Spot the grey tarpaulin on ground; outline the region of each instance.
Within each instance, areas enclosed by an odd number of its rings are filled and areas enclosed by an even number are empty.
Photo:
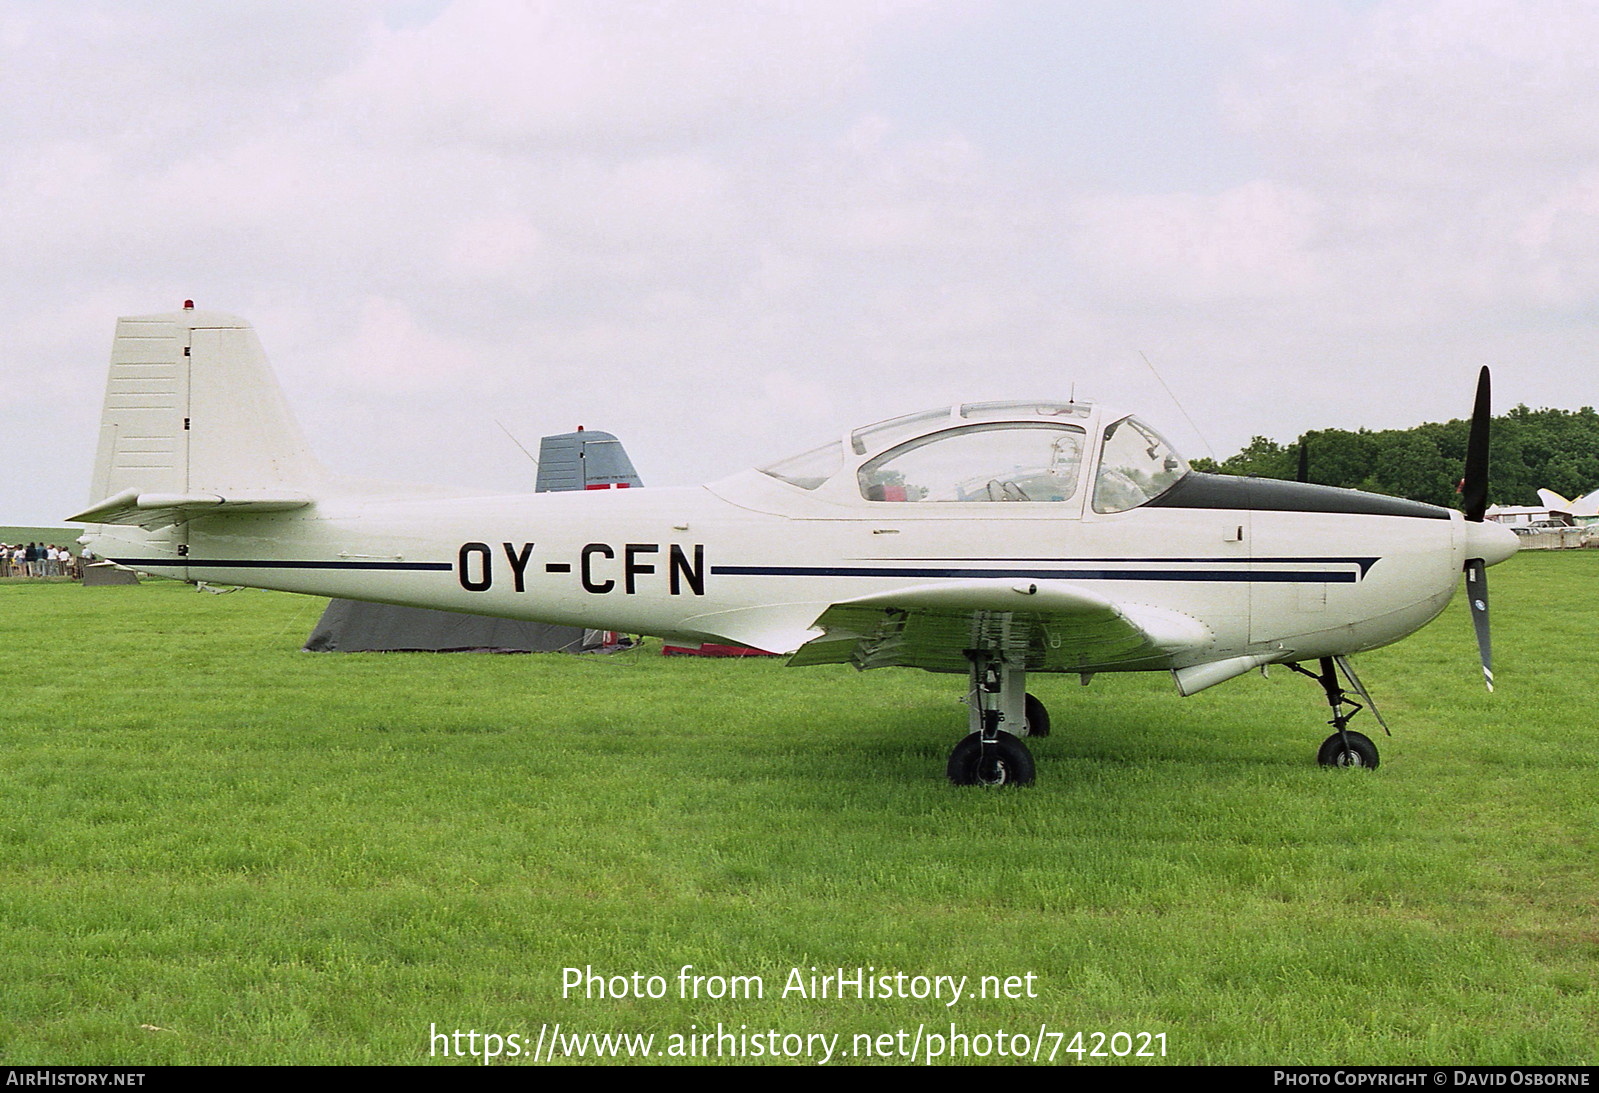
[[[595,633],[578,628],[418,608],[333,599],[303,647],[305,651],[324,652],[389,651],[482,652],[505,652],[584,651],[586,634]]]

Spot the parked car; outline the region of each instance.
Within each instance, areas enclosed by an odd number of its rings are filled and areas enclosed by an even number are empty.
[[[1537,533],[1550,530],[1565,530],[1572,529],[1572,525],[1563,520],[1551,518],[1546,518],[1523,525],[1512,525],[1511,530],[1516,533],[1524,535]]]

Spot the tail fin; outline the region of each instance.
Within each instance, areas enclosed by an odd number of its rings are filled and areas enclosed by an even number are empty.
[[[642,482],[619,440],[611,433],[580,429],[576,432],[542,437],[535,492],[549,492],[640,487]]]
[[[89,509],[69,519],[80,522],[132,524],[148,528],[167,526],[198,514],[231,511],[277,511],[309,504],[310,492],[327,477],[291,416],[250,323],[230,315],[186,309],[176,313],[119,319],[114,342]]]
[[[1552,511],[1570,513],[1573,507],[1573,502],[1567,499],[1551,490],[1545,489],[1538,489],[1537,494],[1542,504]]]

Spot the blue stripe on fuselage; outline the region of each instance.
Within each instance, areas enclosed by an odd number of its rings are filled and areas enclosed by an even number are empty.
[[[1211,582],[1254,583],[1357,583],[1378,559],[1270,559],[1277,563],[1320,562],[1346,562],[1360,567],[1360,571],[1336,570],[1173,569],[1167,568],[1115,569],[993,568],[873,566],[784,566],[728,565],[711,567],[712,575],[745,576],[885,577],[922,579],[998,579]],[[1186,561],[1182,559],[1168,559],[1165,564]],[[1249,561],[1240,559],[1238,565],[1249,566]]]

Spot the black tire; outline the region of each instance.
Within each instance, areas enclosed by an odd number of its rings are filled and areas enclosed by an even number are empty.
[[[1369,738],[1360,732],[1345,730],[1342,734],[1334,733],[1325,740],[1319,749],[1317,760],[1322,766],[1337,767],[1355,767],[1375,769],[1380,765],[1377,747]]]
[[[1025,737],[1042,738],[1050,735],[1051,727],[1050,715],[1043,703],[1029,692],[1025,697]]]
[[[1036,774],[1034,760],[1023,742],[1011,734],[1001,731],[994,742],[985,750],[980,733],[971,733],[957,744],[950,755],[947,770],[949,780],[956,785],[976,785],[989,786],[1014,785],[1019,786],[1033,784]]]

